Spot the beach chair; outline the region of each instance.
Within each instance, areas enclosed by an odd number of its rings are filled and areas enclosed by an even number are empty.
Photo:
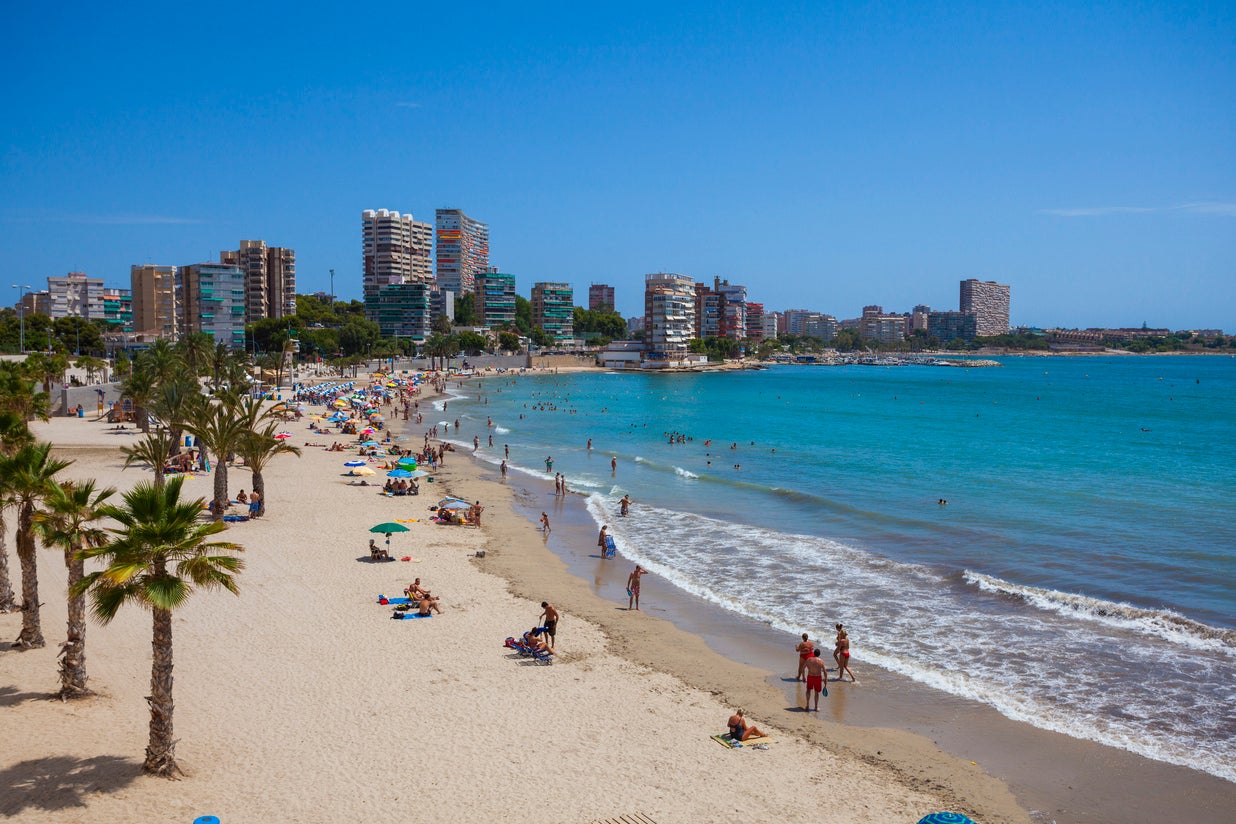
[[[547,650],[534,649],[530,651],[532,656],[537,663],[547,665],[552,665],[553,661],[553,654]]]

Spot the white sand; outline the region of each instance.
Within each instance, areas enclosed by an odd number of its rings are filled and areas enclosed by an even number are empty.
[[[505,580],[480,571],[470,558],[479,547],[507,545],[489,523],[481,530],[419,522],[392,538],[392,551],[421,561],[374,564],[364,561],[370,525],[397,518],[425,518],[441,485],[423,484],[421,497],[383,498],[372,489],[348,487],[340,476],[346,456],[310,447],[303,458],[279,457],[267,472],[268,515],[224,533],[246,548],[239,598],[224,592],[197,593],[175,619],[177,756],[188,777],[174,782],[140,774],[148,722],[150,616],[128,607],[110,626],[87,629],[87,666],[97,698],[66,704],[46,699],[57,687],[56,652],[64,634],[65,573],[59,552],[41,551],[40,577],[46,649],[0,652],[0,814],[31,822],[188,822],[207,812],[230,822],[347,822],[373,820],[585,822],[639,812],[658,822],[733,821],[913,822],[943,803],[900,782],[879,766],[836,756],[778,729],[774,718],[751,719],[779,739],[766,750],[722,748],[708,737],[723,730],[732,709],[675,679],[608,654],[601,630],[566,613],[558,631],[559,662],[546,668],[515,657],[501,642],[535,625],[540,603],[510,596]],[[126,489],[149,473],[122,469],[117,447],[128,438],[89,421],[58,419],[34,428],[77,462],[64,474]],[[379,592],[395,596],[415,576],[442,597],[446,612],[429,620],[389,621],[390,608],[375,604]],[[17,637],[20,615],[0,615],[0,640]],[[188,494],[209,496],[211,479],[201,475],[185,482]],[[251,488],[247,470],[232,469],[230,492]],[[316,440],[297,422],[295,444]]]

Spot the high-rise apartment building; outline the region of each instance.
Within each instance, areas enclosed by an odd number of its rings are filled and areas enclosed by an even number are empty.
[[[436,281],[440,288],[458,294],[474,292],[476,278],[489,268],[489,234],[488,225],[469,217],[457,209],[437,209],[436,214]]]
[[[745,319],[746,325],[744,337],[750,340],[758,341],[764,339],[764,303],[748,302],[745,305]]]
[[[934,311],[927,314],[927,336],[936,338],[939,342],[944,343],[955,339],[972,340],[976,333],[976,316],[973,312]]]
[[[50,316],[50,294],[46,289],[37,291],[26,291],[18,302],[13,307],[19,314],[28,317],[35,314]]]
[[[680,274],[656,273],[645,275],[645,314],[644,333],[645,349],[651,359],[669,359],[686,355],[695,330],[695,283],[690,277]]]
[[[694,292],[695,313],[694,324],[694,337],[701,339],[720,336],[720,320],[723,297],[703,283],[694,283]]]
[[[871,340],[888,343],[904,341],[906,335],[907,317],[902,315],[890,314],[885,314],[882,307],[877,305],[864,306],[859,327],[860,337],[866,340]]]
[[[615,291],[613,286],[593,283],[589,287],[589,300],[588,309],[594,311],[600,311],[613,312],[615,309]]]
[[[376,293],[365,297],[365,315],[379,324],[381,335],[385,337],[406,338],[418,343],[424,342],[431,335],[431,327],[434,316],[433,285],[422,280],[404,283],[391,283],[380,288]]]
[[[960,297],[959,308],[962,313],[974,314],[976,334],[983,337],[1005,334],[1010,330],[1010,286],[992,281],[981,281],[971,278],[960,282]]]
[[[285,317],[296,313],[295,294],[295,254],[293,249],[281,247],[268,247],[263,240],[241,240],[239,250],[220,252],[220,264],[240,266],[245,280],[245,305],[246,321],[252,323],[262,319]]]
[[[363,294],[367,305],[371,297],[376,299],[379,290],[386,285],[408,283],[427,283],[431,281],[430,261],[432,229],[428,223],[415,221],[412,214],[381,209],[362,211],[363,265]]]
[[[122,332],[133,332],[133,308],[132,291],[128,289],[123,289],[104,287],[103,292],[103,319],[109,323],[117,325]]]
[[[243,350],[246,346],[246,316],[247,278],[245,272],[240,265],[208,262],[179,267],[180,298],[180,334],[203,333],[210,335],[216,344],[221,343],[233,350]]]
[[[569,284],[557,282],[538,282],[533,285],[531,295],[533,324],[555,341],[567,341],[574,339],[573,320],[573,289]]]
[[[505,324],[513,324],[515,320],[516,289],[514,275],[500,273],[496,268],[491,267],[477,277],[476,286],[475,311],[481,324],[492,328]]]
[[[47,277],[49,302],[48,313],[52,318],[79,317],[87,320],[103,318],[103,280],[99,278],[89,278],[85,273],[71,272],[64,276],[51,276]]]
[[[732,284],[718,277],[714,279],[713,291],[722,298],[719,307],[718,336],[737,340],[747,336],[746,300],[746,287]]]
[[[179,340],[179,323],[177,279],[177,267],[147,264],[131,266],[131,287],[133,302],[133,326],[135,332],[143,334],[156,334],[169,341]]]

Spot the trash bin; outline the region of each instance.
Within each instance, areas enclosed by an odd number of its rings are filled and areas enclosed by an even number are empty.
[[[79,408],[76,410],[76,414],[78,418],[84,418],[85,413],[83,408]]]
[[[184,438],[184,447],[193,447],[193,436],[186,435]]]

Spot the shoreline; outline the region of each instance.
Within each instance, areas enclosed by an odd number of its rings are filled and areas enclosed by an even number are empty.
[[[251,820],[349,822],[415,807],[418,816],[446,820],[589,821],[639,813],[657,821],[914,821],[952,799],[920,777],[899,778],[879,762],[831,754],[799,738],[791,724],[749,711],[777,740],[766,750],[723,748],[709,738],[724,722],[744,692],[730,689],[731,673],[753,672],[756,692],[776,694],[750,669],[730,662],[720,669],[701,642],[682,635],[685,650],[697,645],[700,671],[723,688],[700,690],[639,660],[614,655],[632,640],[610,641],[575,605],[568,585],[551,595],[563,608],[558,662],[545,668],[505,650],[501,641],[535,622],[546,580],[531,574],[514,587],[490,568],[497,559],[546,567],[536,534],[509,505],[502,489],[482,493],[489,510],[482,529],[434,525],[426,512],[447,484],[459,494],[482,489],[460,452],[448,453],[445,475],[414,498],[388,498],[341,478],[343,455],[309,447],[302,458],[280,457],[266,470],[268,514],[258,520],[229,525],[225,537],[245,547],[239,594],[200,592],[174,613],[177,757],[187,778],[173,782],[140,773],[148,719],[150,615],[126,608],[108,626],[88,625],[86,659],[95,697],[68,703],[46,700],[56,685],[56,652],[64,630],[64,569],[60,553],[38,552],[45,648],[23,652],[0,649],[0,702],[7,724],[0,769],[9,779],[0,814],[26,822],[185,820],[212,813],[225,822]],[[88,421],[65,418],[34,426],[36,435],[56,443],[58,454],[77,460],[61,477],[91,477],[124,490],[150,475],[141,469],[124,470],[117,447],[135,436]],[[377,593],[394,594],[418,575],[443,599],[444,612],[427,621],[392,621]],[[371,563],[365,548],[371,524],[409,518],[409,533],[392,536],[392,550],[411,562]],[[185,493],[198,498],[212,488],[209,475],[190,474]],[[247,471],[238,466],[229,473],[230,491],[251,486]],[[0,636],[15,637],[20,615],[0,615]],[[983,823],[1026,820],[1010,802],[1008,817],[986,816]],[[318,440],[296,422],[293,444]],[[512,803],[528,795],[529,782],[536,783],[535,804]],[[956,807],[978,813],[963,797]],[[860,800],[838,808],[837,798]]]
[[[937,746],[959,762],[928,779],[940,787],[982,767],[1006,782],[1023,810],[1034,812],[1034,821],[1077,820],[1156,821],[1171,816],[1193,821],[1220,821],[1236,799],[1236,785],[1202,771],[1158,761],[1127,751],[1041,729],[1006,717],[987,705],[943,693],[861,661],[863,670],[877,671],[875,688],[855,695],[836,714],[839,724],[797,724],[792,729],[809,740],[834,744],[877,761],[889,757],[866,738],[875,729],[923,738],[929,751]],[[600,625],[618,653],[707,689],[711,682],[704,668],[682,665],[673,649],[646,651],[648,628],[642,625],[632,638],[623,621],[625,607],[599,594],[604,586],[614,589],[614,582],[587,570],[597,529],[584,505],[585,497],[573,495],[568,503],[550,493],[540,480],[516,471],[503,483],[489,463],[473,459],[468,468],[479,488],[519,486],[525,528],[534,529],[535,512],[553,506],[554,534],[542,550],[557,562],[510,564],[498,555],[487,564],[511,581],[513,592],[530,591],[527,578],[540,579],[548,565],[568,577],[579,608]],[[777,714],[775,723],[785,725],[786,710],[803,701],[794,695],[792,644],[798,640],[743,616],[737,616],[667,585],[665,595],[677,605],[664,618],[680,636],[670,645],[699,642],[718,662],[741,663],[749,669],[728,671],[725,683],[757,676],[781,696],[779,705],[750,684],[717,695],[739,695],[743,704]],[[904,766],[910,773],[934,757],[918,749]],[[620,558],[615,562],[593,562],[591,566],[619,569],[618,581],[630,565]],[[574,507],[584,515],[563,519],[561,509]],[[455,471],[468,451],[456,451]],[[829,691],[834,701],[849,684]],[[561,524],[576,532],[566,539]]]

